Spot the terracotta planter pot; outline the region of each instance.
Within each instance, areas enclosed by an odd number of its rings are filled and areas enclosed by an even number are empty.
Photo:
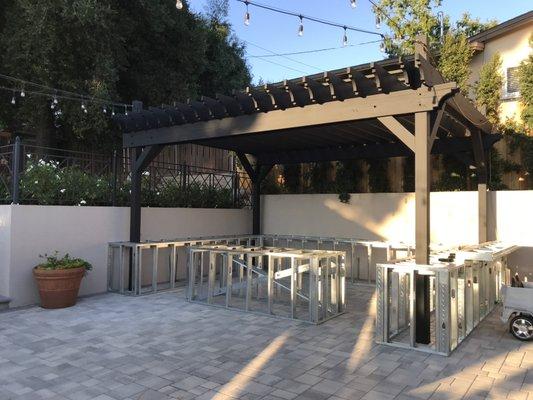
[[[32,270],[37,283],[41,300],[41,307],[50,309],[70,307],[76,304],[80,284],[85,272],[85,268],[79,268],[56,270],[46,270],[36,267]]]

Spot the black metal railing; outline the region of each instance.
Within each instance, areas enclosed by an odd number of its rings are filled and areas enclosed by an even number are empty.
[[[129,205],[131,181],[130,166],[128,155],[116,151],[110,156],[86,152],[73,151],[23,144],[18,137],[12,145],[0,146],[0,204],[82,205],[121,206]],[[249,206],[251,202],[251,182],[245,173],[234,170],[221,170],[196,166],[156,161],[151,163],[143,174],[141,200],[143,206],[179,207],[234,208]]]

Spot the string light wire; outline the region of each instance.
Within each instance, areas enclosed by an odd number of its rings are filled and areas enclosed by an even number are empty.
[[[20,93],[38,95],[52,98],[56,105],[58,99],[62,99],[76,101],[83,101],[101,104],[114,105],[122,107],[132,107],[129,105],[124,103],[120,103],[96,97],[69,91],[50,87],[45,85],[25,80],[0,73],[0,78],[12,82],[18,86],[23,85],[24,89],[20,90]],[[18,91],[16,88],[10,87],[0,86],[0,89]],[[42,91],[34,90],[28,90],[27,88],[32,86],[41,90]]]
[[[364,45],[373,44],[381,42],[381,38],[377,40],[368,41],[351,44],[349,44],[346,46],[333,47],[308,50],[293,52],[281,53],[273,54],[251,55],[247,56],[250,58],[268,58],[282,56],[287,56],[313,53],[330,51],[342,49]]]
[[[378,32],[368,30],[327,20],[312,16],[306,15],[300,13],[282,9],[248,0],[235,0],[248,6],[254,6],[263,9],[282,14],[296,17],[302,20],[308,20],[317,23],[330,26],[349,30],[383,37],[384,35]]]

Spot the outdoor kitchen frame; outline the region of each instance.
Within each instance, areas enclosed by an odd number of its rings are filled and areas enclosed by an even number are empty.
[[[404,59],[391,59],[238,91],[231,96],[221,95],[166,107],[143,110],[141,103],[136,103],[134,112],[117,118],[123,137],[123,147],[135,149],[131,161],[132,178],[130,242],[140,242],[141,205],[140,200],[142,171],[166,145],[192,143],[234,151],[252,180],[253,234],[261,234],[260,195],[261,182],[275,164],[285,164],[409,156],[415,154],[416,264],[429,264],[430,224],[430,154],[449,154],[463,161],[477,172],[478,186],[479,243],[487,241],[487,162],[489,149],[501,136],[492,133],[492,125],[460,92],[457,83],[446,82],[432,64],[426,38],[420,37],[416,40],[414,56]],[[421,300],[416,309],[416,326],[430,329],[429,308]],[[416,286],[416,301],[429,297],[429,286],[422,275]]]

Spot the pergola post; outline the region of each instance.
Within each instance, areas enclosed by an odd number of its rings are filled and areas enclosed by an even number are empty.
[[[430,149],[429,144],[430,120],[430,116],[428,112],[415,113],[415,217],[416,231],[415,235],[416,245],[416,262],[419,264],[429,264],[430,229]]]
[[[416,247],[415,256],[417,264],[429,264],[430,236],[430,134],[430,114],[426,112],[415,113],[415,233]],[[419,275],[415,273],[416,303],[416,343],[430,344],[430,293],[429,276],[425,275]]]
[[[141,179],[142,171],[136,168],[137,162],[142,152],[142,148],[134,148],[130,153],[131,186],[130,223],[130,242],[140,242],[141,230]]]
[[[262,165],[258,163],[256,158],[250,155],[240,153],[236,153],[243,167],[247,173],[252,183],[252,235],[261,235],[261,204],[260,200],[261,192],[261,184],[262,182],[273,166],[273,164],[266,165]]]
[[[488,195],[487,186],[487,165],[481,133],[480,129],[474,129],[471,133],[474,157],[476,164],[476,169],[478,181],[478,242],[483,243],[487,241],[487,199]]]
[[[260,197],[261,193],[260,188],[261,185],[255,177],[252,181],[252,215],[253,213],[252,222],[252,235],[261,235],[261,208]]]

